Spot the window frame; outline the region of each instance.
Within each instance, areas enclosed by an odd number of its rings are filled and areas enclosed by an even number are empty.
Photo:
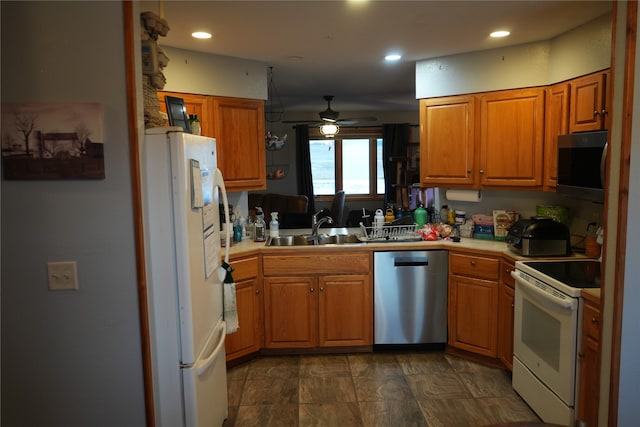
[[[342,189],[343,178],[342,151],[342,143],[343,139],[369,139],[369,194],[347,194],[346,199],[352,201],[384,201],[384,194],[377,194],[377,140],[383,138],[383,128],[378,125],[373,127],[340,127],[339,133],[332,138],[327,138],[320,133],[319,128],[309,128],[309,141],[327,139],[334,140],[335,152],[335,165],[336,192]],[[315,195],[315,200],[321,202],[330,202],[334,196],[333,195]]]

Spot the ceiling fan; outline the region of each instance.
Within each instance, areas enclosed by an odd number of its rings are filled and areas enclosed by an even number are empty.
[[[327,109],[319,113],[320,120],[297,120],[283,121],[283,123],[290,123],[314,125],[320,126],[330,124],[332,123],[338,125],[352,125],[362,121],[377,121],[377,117],[357,117],[340,119],[339,117],[340,113],[332,109],[331,108],[331,101],[333,100],[334,96],[327,95],[323,97],[327,103]]]

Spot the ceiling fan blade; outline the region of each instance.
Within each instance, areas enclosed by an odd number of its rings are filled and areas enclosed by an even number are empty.
[[[317,120],[285,120],[280,123],[304,124],[313,125],[319,125],[323,123]]]

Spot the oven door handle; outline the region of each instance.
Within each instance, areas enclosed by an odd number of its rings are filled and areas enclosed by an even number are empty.
[[[522,288],[524,291],[528,291],[536,299],[541,302],[549,304],[554,307],[559,307],[570,310],[575,310],[577,304],[574,298],[563,299],[547,292],[528,282],[520,277],[516,271],[512,271],[511,275]]]

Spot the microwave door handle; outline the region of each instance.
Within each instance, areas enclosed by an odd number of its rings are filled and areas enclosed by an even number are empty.
[[[601,158],[600,166],[600,170],[601,182],[603,189],[605,185],[605,180],[606,176],[605,172],[606,166],[606,162],[608,147],[608,141],[607,141],[604,146]]]

